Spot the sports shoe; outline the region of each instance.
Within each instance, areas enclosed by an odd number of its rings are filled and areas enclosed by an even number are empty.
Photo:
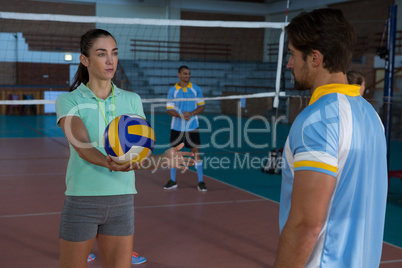
[[[170,179],[164,187],[164,189],[170,189],[177,188],[177,183],[175,181],[171,180]]]
[[[138,255],[139,254],[133,251],[132,256],[132,260],[131,264],[133,265],[145,263],[147,260],[146,258]]]
[[[96,257],[95,254],[91,253],[88,255],[87,262],[91,262],[91,261],[95,260]]]
[[[201,191],[207,191],[207,189],[205,184],[206,183],[202,181],[198,183],[198,190]]]

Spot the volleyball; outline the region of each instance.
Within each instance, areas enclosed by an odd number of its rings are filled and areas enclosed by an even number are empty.
[[[125,164],[129,162],[140,162],[151,154],[154,148],[155,142],[155,133],[148,121],[139,115],[128,114],[126,115],[122,115],[117,117],[109,123],[104,132],[104,149],[114,162],[121,164]]]

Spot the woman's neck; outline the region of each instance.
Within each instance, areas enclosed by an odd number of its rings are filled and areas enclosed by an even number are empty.
[[[87,84],[88,88],[93,92],[95,96],[102,99],[106,99],[111,93],[111,81],[109,80],[103,80],[101,81],[97,80],[93,80],[95,81],[90,80]]]

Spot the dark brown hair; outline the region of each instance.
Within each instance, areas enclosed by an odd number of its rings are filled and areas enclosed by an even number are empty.
[[[363,81],[364,81],[364,77],[360,72],[354,71],[348,71],[346,75],[347,75],[347,79],[349,84],[353,84],[362,85]]]
[[[346,73],[351,61],[356,37],[355,32],[353,27],[345,18],[341,10],[325,8],[311,11],[312,12],[304,12],[293,18],[289,25],[285,27],[289,40],[294,48],[302,52],[304,61],[313,50],[319,50],[323,55],[323,65],[330,73],[341,72]]]
[[[190,70],[188,66],[184,65],[180,66],[178,69],[178,73],[179,73],[184,69]]]
[[[114,37],[107,31],[102,29],[93,29],[86,32],[86,33],[81,36],[80,44],[80,48],[81,54],[82,54],[87,57],[89,57],[89,51],[92,47],[95,41],[100,37],[106,37],[110,36],[111,37],[116,41]],[[74,81],[72,85],[70,86],[69,91],[72,91],[82,83],[84,84],[88,83],[89,79],[89,74],[87,68],[81,62],[78,67],[78,69],[74,77]]]

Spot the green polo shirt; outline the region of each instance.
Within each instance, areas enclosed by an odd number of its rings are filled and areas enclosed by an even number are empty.
[[[113,85],[114,99],[112,94],[105,100],[97,98],[90,89],[82,84],[73,91],[60,95],[56,101],[57,125],[59,126],[60,119],[67,116],[77,116],[81,118],[87,129],[91,145],[106,155],[103,145],[103,134],[107,125],[105,119],[109,122],[115,117],[125,114],[136,114],[145,118],[141,99],[138,94],[120,89]],[[134,171],[128,172],[111,172],[106,168],[92,164],[80,157],[77,152],[70,144],[70,155],[66,175],[66,195],[75,196],[100,196],[111,195],[136,194]],[[88,146],[88,144],[83,144],[83,146]],[[99,105],[102,105],[102,110]]]

